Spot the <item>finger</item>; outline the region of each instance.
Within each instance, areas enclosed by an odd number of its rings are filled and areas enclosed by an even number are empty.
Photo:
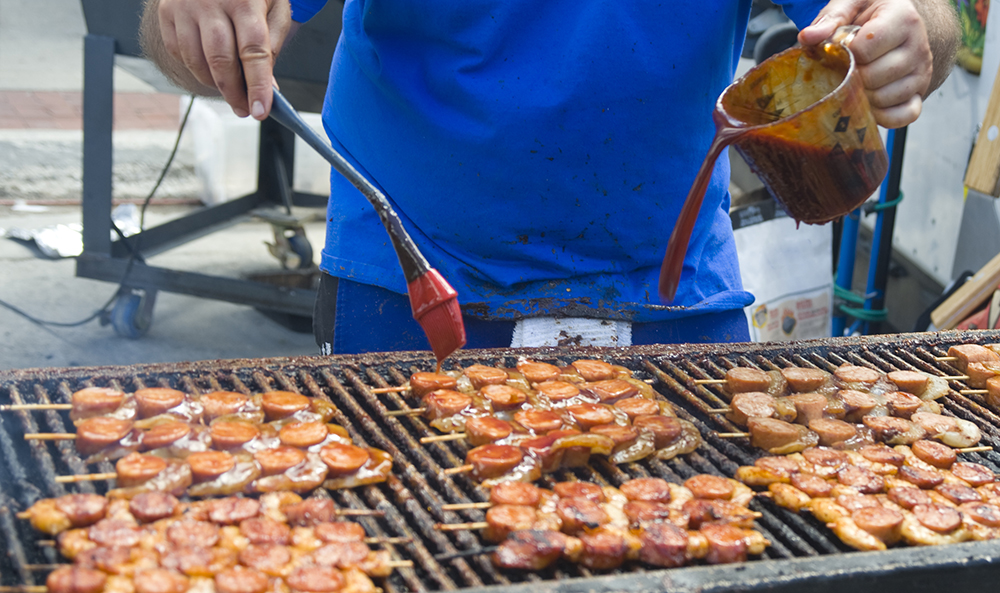
[[[887,108],[873,108],[872,113],[877,123],[886,128],[898,128],[908,125],[916,120],[920,115],[922,108],[922,100],[919,95],[914,95],[911,99],[903,103]]]
[[[908,102],[915,96],[920,97],[925,86],[920,77],[915,75],[909,75],[884,86],[868,91],[867,95],[871,106],[875,108],[888,108]]]
[[[274,55],[272,48],[270,33],[266,21],[255,11],[248,6],[233,13],[233,20],[236,36],[236,45],[246,87],[245,91],[248,103],[249,111],[255,119],[262,120],[266,118],[269,112],[272,94],[273,64]]]
[[[202,42],[206,59],[215,86],[238,116],[245,117],[250,113],[250,107],[247,100],[246,89],[237,53],[236,35],[228,18],[210,20],[202,28]]]
[[[177,59],[181,59],[176,31],[176,25],[172,14],[164,10],[164,4],[159,5],[158,15],[161,38],[165,50],[173,57]]]
[[[829,39],[839,26],[852,23],[860,12],[864,3],[863,0],[831,0],[819,13],[813,23],[800,31],[798,39],[802,45],[815,45]]]
[[[216,87],[202,48],[201,33],[199,26],[195,21],[182,15],[177,19],[175,30],[178,56],[184,65],[200,84],[212,88]]]
[[[918,65],[912,58],[909,53],[902,48],[897,48],[869,63],[860,64],[857,68],[865,88],[871,90],[878,89],[917,72]]]

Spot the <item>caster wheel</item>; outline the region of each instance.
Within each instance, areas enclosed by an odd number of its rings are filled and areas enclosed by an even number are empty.
[[[298,269],[307,269],[313,267],[313,249],[310,242],[304,233],[297,232],[288,238],[288,243],[290,248],[299,258]]]
[[[140,338],[148,332],[152,321],[152,309],[155,302],[156,292],[138,289],[126,289],[116,300],[110,315],[110,322],[118,335],[132,339]]]
[[[794,46],[797,42],[798,30],[794,23],[786,22],[769,27],[757,40],[755,45],[753,54],[755,63],[759,64],[771,56]]]

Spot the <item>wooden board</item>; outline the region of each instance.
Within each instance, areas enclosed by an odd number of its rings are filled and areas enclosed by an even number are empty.
[[[969,188],[994,197],[1000,196],[1000,69],[992,87],[986,111],[967,170],[964,183]]]
[[[938,330],[953,329],[959,323],[971,314],[990,297],[1000,283],[1000,254],[994,257],[965,283],[931,313],[931,321]]]

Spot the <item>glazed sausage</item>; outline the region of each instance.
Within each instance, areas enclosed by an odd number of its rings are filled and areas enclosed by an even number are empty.
[[[563,531],[570,534],[574,534],[586,529],[591,530],[609,522],[610,518],[599,503],[587,498],[576,497],[572,498],[561,498],[556,505],[556,513],[563,522]]]
[[[91,569],[96,569],[111,574],[121,574],[123,565],[129,564],[130,556],[130,549],[119,546],[98,546],[79,553],[73,558],[73,564],[79,567]]]
[[[234,458],[230,453],[223,451],[205,451],[191,454],[186,460],[191,469],[193,481],[198,482],[210,481],[231,470],[235,467],[236,463]]]
[[[251,543],[260,544],[270,543],[288,545],[291,541],[291,529],[287,524],[279,522],[269,517],[259,516],[243,520],[239,525],[240,533],[248,539]]]
[[[591,433],[609,437],[614,441],[616,447],[625,447],[633,443],[638,439],[640,432],[636,427],[613,424],[603,424],[605,425],[593,426],[589,432]]]
[[[920,504],[913,507],[912,511],[919,523],[931,530],[940,533],[947,533],[955,530],[962,524],[962,514],[955,508],[938,503],[932,503],[930,504]]]
[[[222,416],[236,414],[244,410],[250,404],[250,397],[244,394],[230,391],[215,391],[202,396],[199,401],[203,408],[203,416],[209,421]]]
[[[887,373],[887,379],[894,384],[901,391],[917,395],[923,392],[926,388],[929,381],[929,376],[920,372],[905,370],[898,370]]]
[[[507,382],[509,376],[505,370],[478,364],[474,364],[464,370],[464,373],[469,379],[475,389],[481,389],[487,385],[501,385]],[[454,386],[450,387],[436,387],[443,388],[454,389]],[[423,394],[415,394],[419,396]]]
[[[213,523],[224,525],[237,525],[243,521],[257,516],[261,510],[261,505],[257,500],[249,498],[229,497],[211,501],[209,508],[209,517]],[[287,507],[284,512],[288,513]]]
[[[848,465],[837,472],[837,478],[838,482],[844,485],[855,489],[864,494],[873,494],[882,492],[885,487],[885,479],[868,469],[863,467],[852,465]]]
[[[365,530],[360,524],[346,521],[330,521],[317,524],[314,531],[315,535],[324,542],[329,543],[346,543],[359,542],[363,543],[366,537]]]
[[[253,454],[253,458],[261,466],[261,474],[263,477],[282,474],[294,467],[304,462],[307,458],[307,454],[300,449],[288,446],[281,446],[271,449],[266,449],[258,451]]]
[[[188,589],[188,578],[174,571],[161,568],[152,568],[137,572],[133,578],[133,583],[136,593],[185,593]]]
[[[748,548],[747,536],[743,530],[729,524],[709,524],[702,527],[700,531],[709,542],[708,551],[705,560],[710,564],[741,562],[746,561]]]
[[[312,422],[292,422],[282,426],[279,432],[279,439],[281,443],[287,446],[301,448],[307,448],[322,442],[329,436],[329,431],[327,427],[323,422],[314,421]]]
[[[636,478],[623,483],[619,488],[622,494],[630,501],[637,501],[666,503],[670,502],[671,496],[671,492],[668,481],[658,478]]]
[[[219,449],[232,449],[240,447],[260,436],[260,430],[257,425],[248,422],[236,421],[220,421],[212,424],[210,431],[210,435],[214,446]]]
[[[933,488],[944,482],[944,476],[938,472],[923,469],[908,465],[904,465],[898,471],[897,476],[901,479],[923,489],[928,489]]]
[[[954,449],[937,441],[925,440],[921,440],[914,442],[911,446],[911,450],[916,457],[925,462],[935,467],[942,469],[946,469],[952,466],[957,460],[957,455]]]
[[[707,474],[700,474],[687,479],[683,485],[688,488],[696,498],[703,499],[714,499],[729,500],[732,496],[735,489],[734,483],[728,479]]]
[[[504,411],[519,408],[527,401],[527,394],[522,390],[512,386],[504,384],[491,384],[483,386],[479,391],[480,395],[491,402],[494,411]]]
[[[922,427],[907,419],[888,416],[865,416],[862,420],[863,424],[872,430],[878,440],[890,445],[911,444],[925,437],[927,433]]]
[[[571,362],[571,365],[584,380],[588,382],[594,382],[604,380],[608,380],[614,378],[615,372],[614,367],[610,364],[604,361],[587,359],[582,359]]]
[[[925,402],[913,394],[902,391],[895,391],[884,394],[889,413],[895,416],[909,419],[920,407]]]
[[[264,593],[268,586],[268,577],[261,572],[242,566],[236,566],[220,572],[214,576],[215,589],[219,593]]]
[[[845,364],[834,370],[834,375],[839,381],[849,384],[860,384],[871,385],[877,382],[883,375],[877,371],[866,367],[855,365]]]
[[[410,379],[410,389],[412,394],[416,397],[421,398],[427,394],[440,389],[453,390],[457,387],[457,379],[448,375],[429,372],[417,372],[412,375]],[[504,382],[506,379],[506,373],[504,373]]]
[[[493,556],[493,562],[499,567],[512,569],[537,571],[546,568],[559,559],[566,547],[568,536],[557,531],[547,530],[529,530],[514,533],[499,545]]]
[[[152,522],[172,516],[176,513],[180,504],[177,498],[168,493],[157,491],[139,493],[129,501],[129,510],[136,519],[144,523]]]
[[[471,397],[461,392],[449,390],[436,390],[424,396],[422,401],[426,409],[424,417],[431,420],[438,419],[449,418],[461,413],[467,409],[471,408],[473,401]]]
[[[539,383],[558,379],[561,374],[560,369],[552,364],[530,361],[521,361],[517,363],[517,369],[529,383]]]
[[[291,553],[286,546],[278,544],[251,544],[239,552],[239,560],[241,564],[273,577],[281,576],[281,571],[291,559]]]
[[[801,467],[797,461],[784,456],[768,456],[759,458],[754,462],[754,466],[768,471],[780,476],[787,477],[794,473],[801,471]]]
[[[750,418],[772,418],[777,416],[775,398],[767,393],[759,392],[741,392],[734,395],[730,403],[730,411],[726,417],[739,426],[746,426]]]
[[[902,524],[904,519],[903,514],[896,510],[880,506],[860,509],[851,514],[852,520],[863,530],[885,543],[890,545],[900,540]]]
[[[994,504],[983,502],[970,502],[959,505],[959,510],[971,518],[975,522],[986,526],[995,528],[1000,527],[1000,506]]]
[[[802,450],[818,443],[818,435],[809,431],[806,427],[771,418],[750,418],[747,426],[751,435],[751,445],[763,449],[775,454],[783,454]]]
[[[791,485],[806,493],[811,498],[829,497],[834,488],[834,484],[827,480],[821,477],[811,473],[796,472],[790,475]]]
[[[97,545],[130,547],[136,545],[140,540],[140,530],[134,523],[121,519],[113,519],[105,518],[92,525],[87,532],[89,539]]]
[[[516,446],[490,444],[477,447],[469,451],[466,457],[466,463],[471,464],[474,468],[473,472],[480,481],[499,477],[507,473],[520,464],[523,459],[523,452]]]
[[[630,501],[624,503],[623,510],[631,525],[644,525],[650,523],[654,523],[670,519],[671,509],[668,504],[658,502],[642,501]]]
[[[598,398],[601,403],[613,403],[618,400],[626,398],[632,397],[638,394],[638,389],[633,385],[627,381],[620,379],[611,379],[587,384],[585,389]]]
[[[983,502],[983,496],[973,488],[961,484],[949,483],[942,483],[933,489],[950,501],[958,505],[965,503],[978,502]]]
[[[181,439],[189,435],[192,431],[191,426],[185,422],[175,421],[158,424],[142,432],[141,437],[141,449],[147,451],[169,446]]]
[[[634,397],[617,401],[613,405],[614,408],[626,414],[630,421],[634,421],[637,417],[652,415],[659,415],[661,411],[659,403],[654,400],[640,397]]]
[[[137,409],[137,413],[140,418],[147,418],[165,413],[183,403],[187,397],[185,393],[174,389],[156,387],[158,388],[147,388],[136,390],[134,394]]]
[[[303,395],[286,391],[272,391],[261,394],[261,405],[267,421],[282,419],[298,412],[306,410],[310,407],[310,402],[309,398]]]
[[[758,369],[742,367],[735,367],[727,371],[725,376],[727,389],[729,392],[734,394],[748,392],[767,392],[771,384],[771,377],[765,372]]]
[[[45,581],[48,593],[99,593],[103,591],[107,578],[105,574],[98,570],[74,566],[62,566],[50,573]]]
[[[843,494],[836,497],[836,503],[851,513],[863,508],[869,508],[882,506],[878,499],[874,497],[861,494]]]
[[[647,432],[652,433],[654,440],[654,447],[657,449],[662,449],[668,446],[676,440],[683,432],[683,426],[677,418],[659,415],[637,417],[633,422],[633,427],[641,432]]]
[[[605,530],[599,530],[592,533],[584,533],[579,536],[583,547],[579,561],[581,565],[594,570],[609,570],[617,568],[623,563],[628,546],[623,536],[616,532]]]
[[[958,358],[954,366],[965,373],[970,362],[1000,361],[1000,355],[993,351],[985,347],[975,344],[954,345],[948,349],[947,356]]]
[[[794,367],[782,368],[780,372],[787,383],[791,392],[802,393],[813,392],[822,386],[830,380],[830,376],[827,372],[814,368]]]
[[[843,405],[845,410],[845,419],[853,422],[857,422],[870,413],[878,406],[878,402],[869,394],[861,391],[847,389],[836,392]]]
[[[328,566],[301,566],[293,571],[286,580],[287,585],[292,591],[318,593],[330,593],[340,590],[344,585],[344,576],[337,568]]]
[[[646,564],[659,567],[677,567],[684,566],[687,561],[687,547],[688,537],[686,532],[672,523],[665,522],[646,525],[639,537],[642,544],[639,554],[640,561]]]
[[[75,447],[82,456],[88,456],[118,443],[132,432],[133,426],[131,422],[127,420],[105,417],[94,417],[82,421],[77,427],[76,432]]]
[[[506,421],[490,416],[482,416],[468,419],[465,424],[465,431],[467,440],[471,446],[476,447],[486,444],[494,443],[510,436],[513,431],[513,427]]]
[[[220,535],[219,527],[214,522],[185,519],[172,523],[168,528],[166,534],[168,541],[176,546],[197,546],[209,548],[213,546],[218,542]]]
[[[354,445],[338,443],[330,443],[322,448],[319,453],[321,459],[327,466],[331,476],[340,476],[352,474],[365,465],[370,458],[368,450]]]
[[[901,467],[905,460],[905,456],[892,448],[882,443],[867,445],[857,451],[866,459],[875,463],[880,463],[893,465],[897,467]]]
[[[580,394],[579,388],[572,384],[564,381],[554,380],[550,380],[534,385],[537,392],[552,402],[560,402],[574,397]]]
[[[134,452],[116,461],[117,482],[120,487],[130,487],[146,482],[161,473],[169,465],[165,459],[153,455],[141,454]]]
[[[79,493],[60,496],[54,500],[55,508],[67,516],[74,527],[83,527],[91,525],[104,518],[106,514],[108,503],[105,496],[94,494]]]
[[[842,451],[821,447],[805,449],[802,453],[803,457],[810,463],[816,466],[840,469],[849,464],[850,460],[847,454]]]
[[[357,566],[368,557],[370,550],[364,542],[341,542],[323,545],[309,555],[312,562],[320,566],[334,566],[342,568]]]
[[[294,526],[313,526],[333,521],[335,514],[335,507],[333,501],[328,499],[321,499],[311,498],[284,507],[282,509],[289,523]]]
[[[843,443],[857,436],[857,427],[853,424],[841,420],[830,418],[817,418],[808,423],[808,428],[814,432],[819,436],[819,444],[822,446],[832,446]]]
[[[542,434],[562,428],[563,424],[562,416],[560,414],[550,410],[532,409],[516,411],[513,416],[514,421],[524,427],[524,428],[537,434]]]
[[[495,505],[519,505],[535,507],[540,503],[542,491],[533,484],[522,482],[508,481],[499,483],[490,490],[490,502]]]
[[[828,402],[826,397],[817,393],[796,393],[787,398],[794,404],[796,411],[796,416],[795,421],[800,424],[807,425],[812,421],[823,417],[827,410]]]
[[[953,464],[950,470],[954,476],[968,483],[975,488],[996,481],[996,475],[988,468],[980,464],[968,462],[958,462]]]
[[[596,484],[588,482],[559,482],[554,485],[553,490],[556,495],[560,498],[584,498],[597,503],[606,502],[606,497],[604,491]]]
[[[71,399],[74,420],[109,414],[117,410],[125,399],[125,393],[113,388],[89,387],[77,391],[72,394]]]
[[[887,493],[889,500],[906,509],[910,509],[919,504],[929,504],[934,501],[925,491],[915,487],[909,487],[897,486],[889,489]]]
[[[490,508],[486,514],[486,522],[488,526],[484,536],[488,541],[499,542],[504,540],[513,532],[531,529],[537,520],[537,511],[533,506],[521,505],[498,505]]]

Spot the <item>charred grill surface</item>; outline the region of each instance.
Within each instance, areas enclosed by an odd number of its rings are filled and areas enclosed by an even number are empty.
[[[412,406],[403,393],[373,394],[371,389],[404,384],[413,372],[433,370],[434,358],[427,353],[408,352],[309,358],[241,360],[77,369],[34,369],[0,372],[0,403],[67,403],[72,392],[87,386],[109,386],[128,391],[151,386],[170,387],[193,393],[227,390],[251,393],[280,389],[326,399],[337,407],[333,421],[345,427],[355,442],[387,451],[394,459],[394,473],[386,483],[313,495],[331,497],[339,507],[380,510],[381,516],[355,517],[372,537],[413,537],[412,543],[387,545],[396,557],[414,561],[414,567],[399,569],[381,585],[387,592],[491,589],[608,590],[794,590],[806,586],[822,591],[868,583],[873,591],[893,588],[893,578],[930,583],[1000,576],[994,562],[1000,555],[1000,542],[986,542],[922,549],[898,549],[876,554],[852,552],[812,517],[795,515],[760,498],[751,505],[762,514],[757,527],[772,544],[762,559],[735,566],[705,566],[659,571],[633,566],[599,575],[579,566],[564,563],[541,573],[496,570],[486,555],[461,555],[488,546],[475,531],[441,532],[434,524],[483,521],[484,510],[440,511],[442,504],[487,501],[489,495],[466,475],[443,475],[442,470],[462,465],[469,447],[462,440],[421,445],[420,438],[438,433],[420,417],[386,416],[387,412]],[[884,371],[915,370],[942,376],[960,375],[949,363],[936,360],[953,344],[1000,342],[1000,332],[944,332],[773,344],[659,346],[608,349],[572,348],[461,351],[446,362],[445,369],[478,364],[513,367],[520,356],[563,365],[580,358],[598,358],[630,368],[638,378],[647,380],[702,432],[705,444],[694,453],[665,462],[653,458],[617,467],[604,462],[543,477],[543,487],[571,478],[617,485],[631,478],[653,476],[679,482],[700,472],[732,476],[739,465],[750,464],[763,453],[751,449],[747,440],[719,438],[715,432],[740,431],[722,416],[706,411],[728,405],[720,386],[695,383],[700,379],[720,379],[729,368],[740,366],[772,370],[794,365],[831,371],[845,362]],[[107,492],[107,482],[56,483],[55,476],[114,471],[110,462],[86,466],[70,441],[24,441],[24,433],[73,431],[66,411],[23,411],[0,414],[0,547],[0,585],[39,585],[59,558],[55,548],[15,515],[39,499],[74,492]],[[987,408],[983,396],[959,394],[967,385],[955,380],[944,403],[945,413],[974,422],[984,434],[983,444],[1000,447],[1000,411]],[[1000,454],[993,451],[962,456],[1000,472]]]

